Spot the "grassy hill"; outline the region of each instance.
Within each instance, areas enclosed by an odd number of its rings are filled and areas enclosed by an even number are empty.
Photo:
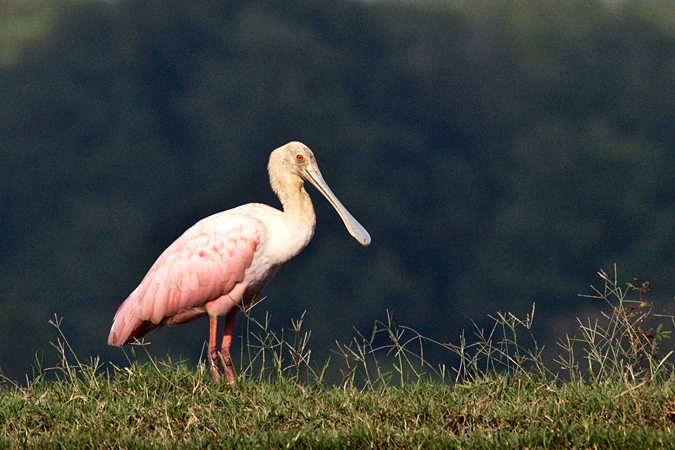
[[[214,382],[204,364],[194,368],[169,361],[140,362],[135,346],[129,352],[130,366],[103,369],[99,359],[81,363],[62,334],[55,346],[62,360],[58,367],[37,370],[25,387],[6,379],[0,393],[0,445],[5,448],[516,448],[572,449],[577,448],[666,448],[675,445],[675,387],[668,355],[661,355],[658,346],[670,334],[659,327],[656,331],[644,329],[652,310],[643,297],[648,284],[630,284],[624,289],[602,272],[605,286],[596,293],[611,304],[611,314],[604,314],[604,320],[580,326],[580,337],[565,337],[552,371],[543,361],[541,351],[527,335],[534,315],[521,319],[509,314],[496,314],[492,330],[477,330],[472,344],[462,338],[459,345],[429,342],[409,329],[396,327],[392,322],[377,324],[371,337],[361,336],[348,345],[338,345],[341,380],[330,384],[324,379],[328,366],[318,367],[312,363],[301,321],[296,322],[290,336],[279,336],[254,321],[242,354],[235,386]],[[419,345],[440,345],[459,358],[460,364],[452,369],[425,361]],[[375,343],[384,334],[389,342],[383,346]]]

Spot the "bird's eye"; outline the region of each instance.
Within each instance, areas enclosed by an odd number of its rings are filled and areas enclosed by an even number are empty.
[[[300,154],[297,154],[296,157],[296,161],[299,162],[303,162],[304,160],[304,155]]]

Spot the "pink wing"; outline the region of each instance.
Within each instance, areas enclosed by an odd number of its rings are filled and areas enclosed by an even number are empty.
[[[261,230],[259,224],[249,218],[224,213],[220,213],[202,220],[189,229],[161,254],[138,287],[134,290],[117,311],[108,341],[112,345],[125,345],[161,325],[184,323],[206,315],[205,304],[229,294],[235,303],[240,303],[244,288],[245,271],[250,267],[256,250],[260,244]]]

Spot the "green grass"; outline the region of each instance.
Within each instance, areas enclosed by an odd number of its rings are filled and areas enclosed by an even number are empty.
[[[302,320],[294,323],[289,336],[278,335],[249,317],[249,326],[235,386],[214,382],[203,364],[194,369],[172,361],[140,363],[131,351],[129,366],[102,369],[99,360],[80,362],[62,335],[55,345],[62,361],[55,369],[39,370],[26,387],[6,380],[0,391],[0,445],[5,448],[347,448],[537,448],[560,449],[587,448],[653,449],[675,447],[675,389],[669,355],[661,355],[658,347],[669,334],[660,327],[657,332],[645,329],[651,318],[651,306],[643,300],[644,286],[621,288],[603,272],[604,287],[595,293],[608,301],[611,312],[593,324],[580,322],[579,337],[562,338],[555,371],[544,364],[541,351],[529,332],[534,313],[522,320],[508,314],[496,314],[492,330],[477,330],[470,345],[463,338],[459,344],[434,343],[391,321],[377,324],[370,336],[358,336],[351,344],[338,346],[338,357],[329,364],[340,364],[340,381],[326,383],[326,366],[314,366],[307,345],[309,334],[301,331]],[[428,363],[420,350],[425,345],[440,345],[460,359],[455,369]],[[627,299],[628,294],[639,296],[635,301]],[[386,335],[385,345],[375,345]]]

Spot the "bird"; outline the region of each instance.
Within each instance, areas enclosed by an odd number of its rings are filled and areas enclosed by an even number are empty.
[[[272,151],[269,158],[268,171],[271,188],[280,200],[283,211],[261,203],[250,203],[206,217],[188,229],[160,255],[138,286],[119,307],[114,317],[108,340],[108,345],[123,346],[136,341],[152,330],[167,325],[182,324],[209,315],[208,361],[213,379],[219,381],[221,366],[228,383],[234,384],[234,374],[230,352],[235,319],[238,312],[251,304],[273,277],[280,266],[304,249],[314,235],[316,218],[312,202],[304,187],[304,181],[311,183],[337,211],[348,231],[364,247],[372,242],[369,233],[347,210],[337,198],[324,180],[312,151],[302,143],[293,141]],[[218,316],[225,316],[225,326],[220,351],[216,349]]]

